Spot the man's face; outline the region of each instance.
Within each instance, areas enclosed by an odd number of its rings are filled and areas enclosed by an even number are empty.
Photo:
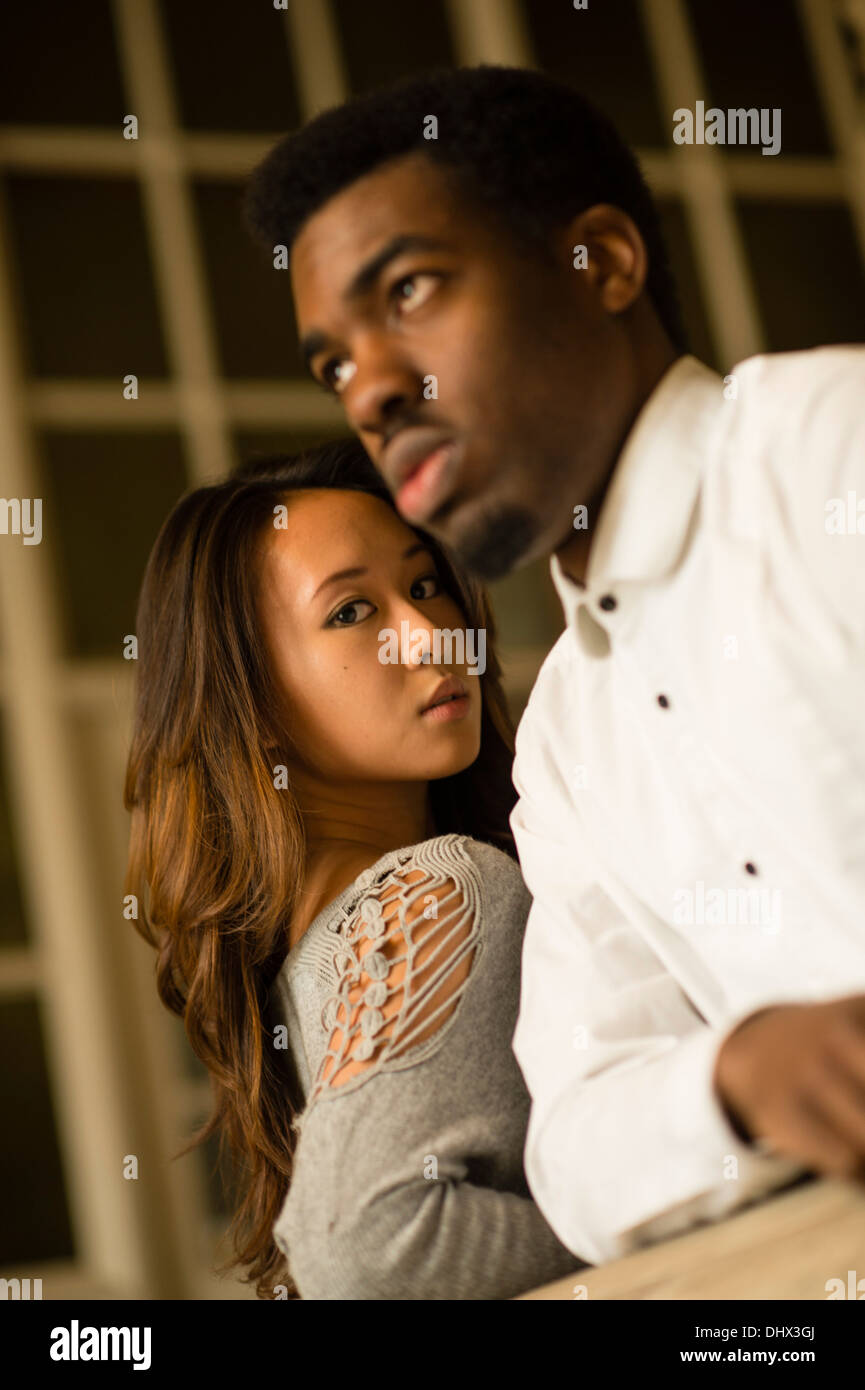
[[[627,405],[622,333],[586,272],[573,268],[570,228],[552,243],[555,260],[520,252],[495,223],[461,200],[445,170],[415,153],[380,167],[337,194],[305,223],[292,248],[291,272],[300,336],[313,377],[340,397],[347,419],[384,477],[405,520],[427,528],[482,579],[493,579],[556,548],[573,535],[574,506],[592,504],[612,465]]]

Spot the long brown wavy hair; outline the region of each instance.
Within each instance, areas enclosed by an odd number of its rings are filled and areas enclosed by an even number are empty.
[[[241,1282],[255,1285],[258,1298],[277,1297],[276,1284],[286,1285],[289,1299],[300,1297],[271,1231],[290,1185],[295,1143],[293,1122],[304,1106],[290,1058],[272,1045],[267,994],[287,954],[290,924],[304,883],[306,834],[295,796],[274,786],[275,764],[287,764],[293,743],[258,622],[256,601],[262,538],[278,507],[297,488],[361,489],[397,508],[360,442],[347,437],[292,456],[274,455],[249,462],[223,482],[186,492],[164,522],[147,561],[137,608],[138,668],[134,720],[123,801],[132,818],[125,893],[136,895],[136,930],[157,950],[156,981],[161,1002],[182,1018],[190,1044],[210,1073],[214,1104],[210,1118],[175,1158],[218,1134],[220,1159],[228,1155],[236,1189],[229,1231],[234,1253],[216,1271],[248,1265]],[[501,681],[492,611],[484,588],[429,534],[413,526],[434,554],[443,588],[458,602],[469,628],[487,629],[486,669],[480,676],[483,706],[479,756],[468,768],[428,786],[437,833],[458,832],[494,844],[516,859],[508,818],[517,797],[510,777],[515,737]]]

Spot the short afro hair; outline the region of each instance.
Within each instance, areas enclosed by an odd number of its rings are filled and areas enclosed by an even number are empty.
[[[354,98],[325,112],[282,138],[253,171],[245,192],[242,214],[253,239],[271,251],[278,244],[290,248],[306,220],[335,195],[385,162],[415,152],[425,156],[451,173],[460,196],[477,209],[494,217],[513,239],[545,255],[553,230],[596,203],[612,203],[630,216],[646,243],[649,265],[646,290],[677,352],[689,350],[658,212],[637,161],[608,118],[570,86],[534,70],[485,64],[472,67],[436,69]],[[437,139],[424,139],[425,120],[437,117]]]

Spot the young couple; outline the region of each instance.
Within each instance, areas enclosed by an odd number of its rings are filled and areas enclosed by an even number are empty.
[[[437,72],[349,102],[282,140],[255,171],[247,195],[247,221],[264,248],[287,247],[302,350],[313,378],[339,398],[356,439],[260,463],[182,498],[163,527],[146,569],[139,610],[140,680],[125,799],[133,817],[128,889],[147,902],[140,929],[158,950],[158,988],[214,1077],[216,1110],[203,1135],[222,1134],[239,1163],[235,1250],[263,1297],[281,1283],[305,1299],[499,1299],[719,1216],[813,1171],[863,1179],[865,1144],[865,536],[825,525],[832,499],[865,496],[865,349],[855,345],[752,358],[733,369],[736,391],[688,352],[656,211],[633,157],[607,122],[570,89],[532,71],[484,67]],[[546,555],[567,623],[540,672],[513,745],[483,584]],[[485,630],[484,674],[459,661],[381,661],[381,632]]]

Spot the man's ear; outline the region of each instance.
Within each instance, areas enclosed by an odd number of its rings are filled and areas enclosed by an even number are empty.
[[[597,204],[575,216],[569,225],[568,234],[575,273],[586,275],[604,309],[611,314],[621,313],[632,305],[643,290],[648,272],[648,256],[643,238],[635,223],[622,209],[610,204]]]

